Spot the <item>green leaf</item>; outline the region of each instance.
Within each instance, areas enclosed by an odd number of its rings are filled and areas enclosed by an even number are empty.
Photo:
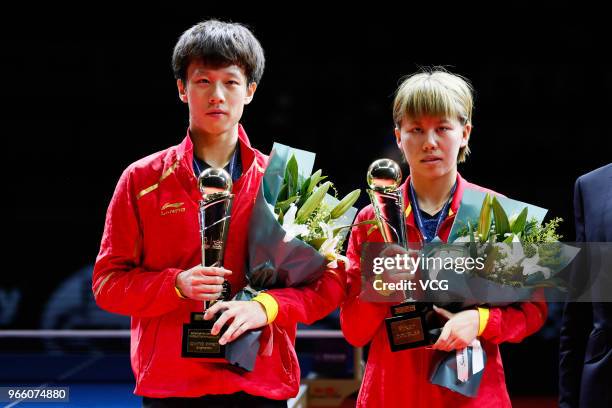
[[[479,238],[480,242],[486,242],[489,236],[491,227],[491,196],[488,194],[486,194],[482,204],[478,225],[478,230]]]
[[[498,241],[503,241],[505,238],[505,234],[511,232],[507,215],[503,208],[499,202],[496,197],[493,197],[491,204],[493,211],[494,220],[495,224],[495,230],[498,237]]]
[[[300,199],[297,205],[301,208],[306,201],[310,196],[320,181],[326,178],[326,176],[321,176],[322,171],[319,169],[308,178],[306,180],[302,185],[300,193]]]
[[[305,179],[301,186],[300,191],[300,196],[306,196],[308,189],[309,186],[311,181],[311,177],[309,177]]]
[[[467,222],[469,238],[469,242],[472,244],[473,243],[475,243],[474,238],[473,232],[473,228],[471,222],[468,220]]]
[[[319,250],[321,246],[326,240],[326,238],[316,238],[309,241],[310,245],[312,246],[317,250]]]
[[[469,220],[468,219],[468,223],[469,243],[470,241],[469,248],[470,255],[473,259],[477,257],[477,249],[476,244],[474,238],[473,229],[471,224]]]
[[[280,211],[277,220],[280,225],[282,225],[284,220],[284,215],[283,211]]]
[[[298,203],[297,206],[301,208],[307,199],[310,197],[311,193],[308,193],[309,186],[311,185],[312,179],[311,177],[310,177],[306,179],[306,181],[302,184],[302,188],[300,190],[300,198]]]
[[[290,205],[299,199],[299,196],[294,196],[286,200],[285,200],[281,202],[277,202],[275,206],[275,209],[284,213],[285,212],[289,209]]]
[[[347,211],[354,205],[360,195],[361,191],[360,189],[356,189],[351,192],[344,197],[332,210],[330,214],[331,219],[336,219],[343,215]]]
[[[339,226],[335,227],[332,229],[334,237],[340,231],[344,229],[356,227],[363,225],[374,225],[374,228],[377,228],[378,222],[375,220],[368,220],[352,224]],[[369,234],[371,232],[368,232],[368,236]]]
[[[288,162],[285,173],[285,180],[288,186],[288,196],[290,197],[296,195],[297,191],[298,181],[298,164],[294,154],[293,154]]]
[[[296,223],[303,223],[307,220],[311,213],[319,207],[332,183],[330,182],[326,182],[313,192],[303,205],[304,206],[300,207],[296,215]]]
[[[307,190],[307,194],[309,194],[313,192],[318,183],[328,177],[326,176],[322,176],[322,170],[318,169],[315,173],[312,174],[310,178],[310,182]]]
[[[284,184],[282,185],[277,198],[277,202],[280,201],[285,201],[288,197],[288,188],[286,183],[282,183]]]
[[[511,231],[515,234],[519,235],[518,234],[522,233],[526,225],[527,218],[528,212],[528,207],[525,207],[511,225]]]

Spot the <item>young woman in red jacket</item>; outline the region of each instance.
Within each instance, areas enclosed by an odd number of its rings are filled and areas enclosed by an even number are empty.
[[[358,400],[358,407],[511,407],[505,383],[504,372],[498,346],[502,342],[518,342],[538,330],[546,320],[547,308],[544,302],[526,302],[507,307],[477,308],[454,313],[438,308],[438,313],[448,319],[437,342],[430,348],[423,347],[397,352],[391,351],[383,319],[391,316],[389,303],[368,302],[360,298],[361,284],[360,257],[361,245],[365,242],[383,242],[381,234],[376,230],[368,234],[369,224],[353,228],[347,252],[351,267],[347,272],[349,294],[341,309],[341,327],[348,341],[356,347],[371,344],[365,373]],[[405,79],[397,90],[393,111],[396,141],[409,166],[410,175],[401,187],[406,205],[408,242],[428,242],[437,236],[443,241],[447,240],[465,188],[493,192],[465,181],[457,171],[457,163],[464,161],[469,152],[468,143],[472,127],[472,113],[473,99],[471,87],[463,77],[441,70],[415,74]],[[478,337],[488,358],[477,397],[470,398],[429,382],[434,354],[464,348]],[[372,205],[361,210],[356,222],[375,219]]]

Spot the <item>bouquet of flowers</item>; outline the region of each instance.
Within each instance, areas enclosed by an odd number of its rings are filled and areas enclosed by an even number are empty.
[[[250,300],[263,290],[279,287],[292,287],[305,285],[319,278],[326,267],[336,268],[339,261],[348,264],[348,259],[341,254],[343,243],[358,210],[353,206],[360,194],[360,190],[353,191],[340,200],[329,192],[335,192],[333,184],[323,175],[321,169],[311,174],[316,154],[275,143],[254,205],[249,227],[249,263],[247,271],[248,285],[234,296],[234,300]],[[230,363],[248,370],[253,370],[260,343],[261,330],[252,330],[227,345],[227,356]]]
[[[560,243],[557,229],[562,219],[555,218],[543,224],[547,210],[525,203],[473,190],[466,190],[449,236],[448,244],[437,242],[425,247],[427,256],[453,260],[448,266],[439,264],[428,270],[429,279],[448,279],[448,292],[429,293],[435,303],[445,305],[453,304],[459,310],[478,305],[503,306],[532,299],[534,291],[539,288],[563,288],[563,282],[555,276],[570,263],[578,253],[579,249]],[[438,363],[433,372],[431,381],[468,396],[475,396],[480,383],[483,358],[481,344],[474,344],[466,350],[457,351],[457,356],[449,354]],[[474,362],[472,369],[477,366],[480,370],[469,370],[470,375],[458,381],[458,368],[460,359]],[[480,259],[469,267],[462,261],[462,268],[457,268],[459,259]]]
[[[444,295],[453,300],[462,302],[464,307],[482,304],[501,306],[516,302],[529,300],[535,289],[542,287],[559,288],[563,289],[564,283],[555,276],[568,265],[578,253],[578,249],[558,242],[561,237],[556,231],[562,219],[555,218],[543,224],[547,210],[528,204],[502,197],[496,197],[486,193],[473,190],[466,190],[459,210],[449,236],[450,244],[432,243],[427,251],[430,256],[459,259],[464,258],[479,259],[483,261],[471,267],[459,268],[436,268],[428,270],[430,278],[448,278],[451,289]]]
[[[319,184],[327,178],[320,169],[305,179],[299,178],[298,165],[295,155],[292,155],[287,164],[284,178],[275,205],[267,203],[269,208],[273,211],[276,219],[286,233],[288,237],[295,237],[314,248],[329,262],[327,267],[336,268],[338,259],[348,264],[348,259],[340,254],[346,234],[356,213],[356,209],[352,207],[359,197],[360,193],[359,189],[354,190],[339,201],[328,193],[335,186],[329,181]]]

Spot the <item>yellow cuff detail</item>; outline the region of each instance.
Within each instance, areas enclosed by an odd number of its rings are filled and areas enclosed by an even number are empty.
[[[277,302],[274,297],[264,292],[262,292],[253,298],[252,300],[258,302],[263,306],[267,316],[267,323],[269,324],[273,322],[276,318],[278,314],[279,307]]]
[[[488,308],[484,308],[478,307],[479,317],[479,329],[478,336],[482,336],[481,335],[484,331],[487,325],[489,317],[490,312]]]
[[[175,291],[178,297],[182,299],[188,299],[187,297],[183,295],[179,288],[175,286]]]

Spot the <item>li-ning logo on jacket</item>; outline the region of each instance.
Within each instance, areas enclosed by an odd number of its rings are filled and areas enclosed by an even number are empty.
[[[161,215],[163,216],[172,214],[183,213],[185,212],[184,203],[185,202],[178,202],[176,203],[167,203],[162,206],[161,211]]]

